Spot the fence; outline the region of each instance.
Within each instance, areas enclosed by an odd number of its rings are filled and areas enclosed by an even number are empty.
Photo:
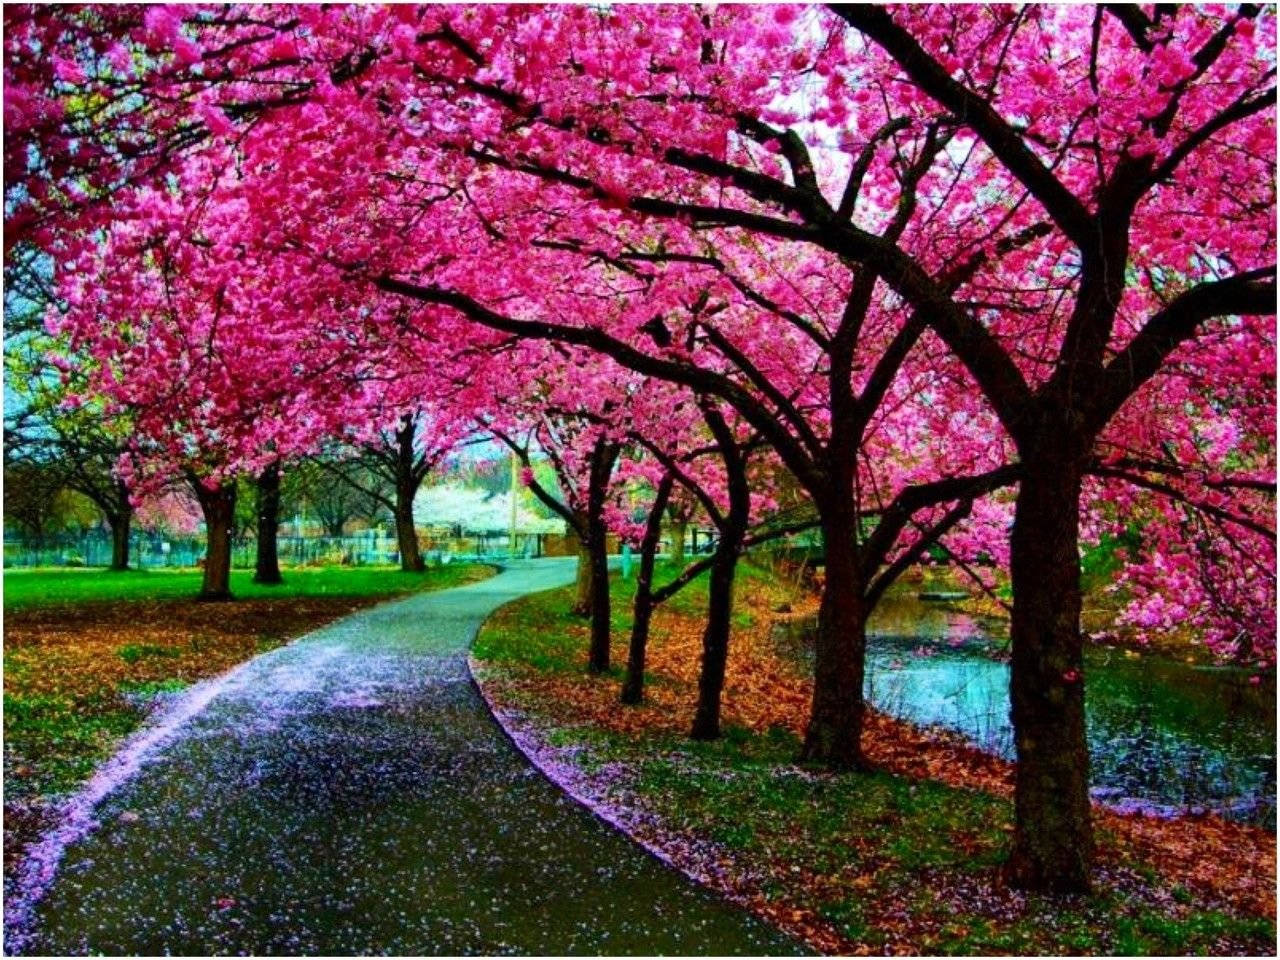
[[[285,566],[330,565],[369,566],[400,563],[396,537],[375,531],[339,537],[317,536],[281,536],[278,541],[279,560]],[[5,567],[59,566],[64,567],[109,566],[112,554],[112,541],[106,534],[97,532],[83,535],[50,537],[40,544],[5,538],[3,562]],[[420,536],[422,554],[429,565],[457,560],[504,559],[515,557],[539,557],[546,554],[545,534],[516,534],[513,550],[506,533],[464,536]],[[137,568],[196,567],[206,553],[204,537],[166,537],[137,533],[130,540],[130,565]],[[252,568],[255,561],[256,542],[250,536],[233,541],[232,565],[237,568]]]

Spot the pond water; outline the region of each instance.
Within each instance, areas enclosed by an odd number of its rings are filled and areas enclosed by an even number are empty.
[[[1094,798],[1114,808],[1166,815],[1209,810],[1275,830],[1276,809],[1276,725],[1274,676],[1253,685],[1247,672],[1230,668],[1196,666],[1150,655],[1137,657],[1120,650],[1092,646],[1086,653],[1086,711]],[[1012,759],[1014,753],[1008,702],[1009,667],[1000,657],[1007,648],[1007,623],[970,616],[950,604],[920,601],[917,585],[899,584],[883,599],[869,625],[867,697],[878,709],[923,726],[935,725],[958,731],[981,748]]]

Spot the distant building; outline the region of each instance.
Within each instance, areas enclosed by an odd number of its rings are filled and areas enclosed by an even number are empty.
[[[455,483],[420,488],[414,503],[415,524],[443,535],[506,534],[510,525],[510,492],[490,493],[482,489]],[[524,502],[526,496],[520,496],[517,508],[517,532],[521,534],[565,534],[565,524],[561,519],[543,517],[532,511]]]

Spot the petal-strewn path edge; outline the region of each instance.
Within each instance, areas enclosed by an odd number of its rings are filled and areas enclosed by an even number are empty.
[[[727,900],[737,904],[821,954],[840,953],[848,949],[848,941],[810,911],[798,911],[769,898],[761,886],[761,879],[736,861],[731,852],[710,841],[672,828],[665,820],[629,801],[630,793],[620,787],[607,765],[590,772],[574,759],[583,749],[573,744],[559,745],[553,742],[553,727],[540,725],[532,715],[502,701],[496,682],[498,671],[469,654],[467,663],[477,690],[497,724],[515,746],[548,780],[610,827],[622,833],[656,859]]]
[[[29,848],[5,897],[4,924],[5,953],[21,953],[31,937],[32,912],[52,884],[66,850],[99,826],[93,814],[104,799],[130,780],[168,743],[185,723],[203,710],[233,680],[258,658],[252,658],[218,675],[193,685],[121,743],[116,753],[93,774],[83,787],[60,803],[54,813],[53,824],[38,841]]]
[[[44,839],[18,911],[10,904],[5,952],[50,955],[266,954],[365,955],[626,954],[789,955],[801,948],[793,939],[646,854],[543,778],[492,720],[467,671],[466,653],[486,615],[517,597],[572,581],[572,560],[514,563],[491,580],[372,607],[248,662],[194,690],[138,736],[68,805],[66,822]]]

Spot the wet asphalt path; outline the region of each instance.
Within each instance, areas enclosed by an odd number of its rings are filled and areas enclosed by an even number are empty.
[[[716,899],[602,824],[535,772],[495,725],[470,682],[464,655],[485,615],[516,596],[569,582],[572,560],[518,563],[490,580],[456,589],[419,595],[361,612],[252,662],[226,683],[133,778],[107,796],[95,811],[100,827],[68,849],[50,889],[35,909],[22,952],[45,954],[727,954],[792,953],[797,947],[747,914]]]

